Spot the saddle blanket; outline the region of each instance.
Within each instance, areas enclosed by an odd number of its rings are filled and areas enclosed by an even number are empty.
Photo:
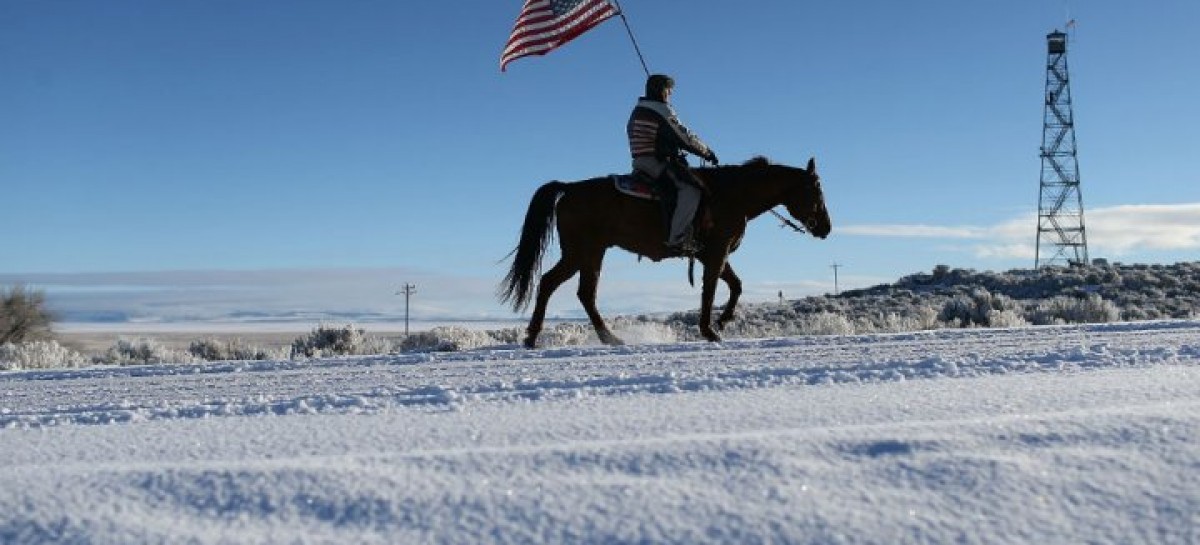
[[[628,195],[639,198],[651,200],[658,200],[658,197],[649,179],[644,176],[633,174],[613,174],[609,176],[612,179],[617,190]]]

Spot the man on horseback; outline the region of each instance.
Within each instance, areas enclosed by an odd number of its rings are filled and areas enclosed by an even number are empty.
[[[642,173],[655,181],[664,204],[668,235],[666,243],[670,255],[692,255],[697,249],[692,239],[691,223],[705,189],[703,182],[690,171],[684,157],[685,150],[714,164],[718,163],[716,154],[702,141],[681,123],[668,101],[674,87],[674,80],[666,75],[656,74],[648,77],[645,87],[645,95],[639,99],[629,118],[627,129],[634,171]]]

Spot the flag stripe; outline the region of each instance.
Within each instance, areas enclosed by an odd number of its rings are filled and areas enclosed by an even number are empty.
[[[556,27],[548,31],[534,34],[529,32],[510,45],[505,51],[505,55],[515,58],[523,55],[514,55],[514,53],[532,50],[550,50],[576,37],[608,17],[603,15],[598,21],[596,16],[589,19],[578,19],[567,25]]]
[[[531,17],[528,22],[515,28],[506,48],[506,53],[526,47],[549,45],[555,47],[562,44],[603,20],[613,15],[606,10],[612,6],[605,0],[597,0],[588,4],[600,3],[599,7],[582,4],[559,18]]]
[[[611,9],[611,5],[604,0],[593,0],[593,1],[581,4],[560,17],[555,17],[552,11],[532,15],[523,22],[519,20],[509,43],[522,40],[530,36],[541,37],[553,36],[557,32],[563,32],[598,13]],[[548,29],[550,32],[541,32]]]
[[[526,0],[523,8],[501,55],[500,64],[502,72],[508,63],[520,57],[545,54],[551,50],[568,42],[618,13],[615,5],[610,0],[577,0],[573,3],[569,0]],[[559,6],[559,13],[554,9]]]

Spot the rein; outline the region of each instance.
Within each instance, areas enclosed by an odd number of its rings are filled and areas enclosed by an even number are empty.
[[[781,222],[781,227],[790,227],[794,231],[800,233],[804,233],[806,232],[804,228],[796,224],[779,213],[773,209],[768,210]]]

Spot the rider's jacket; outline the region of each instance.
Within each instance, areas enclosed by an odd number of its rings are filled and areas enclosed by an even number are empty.
[[[687,151],[702,157],[708,155],[709,147],[679,121],[674,111],[668,103],[642,97],[633,110],[627,125],[627,131],[631,154],[634,159],[649,157],[664,161],[672,159],[680,155],[681,151]]]

